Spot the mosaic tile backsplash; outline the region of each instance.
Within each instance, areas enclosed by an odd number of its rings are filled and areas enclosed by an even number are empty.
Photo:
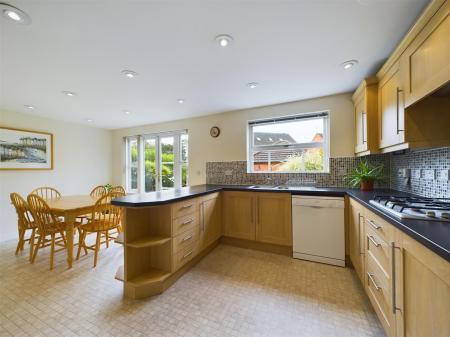
[[[392,189],[399,190],[427,197],[431,197],[450,198],[450,183],[447,177],[444,177],[443,171],[450,171],[450,147],[423,151],[411,151],[404,154],[391,154],[391,175],[390,184]],[[399,169],[410,169],[410,178],[405,178],[399,177]]]
[[[330,158],[330,173],[273,173],[269,174],[261,173],[247,173],[247,165],[246,161],[217,162],[208,162],[206,165],[206,180],[208,184],[234,184],[243,185],[266,184],[276,185],[279,184],[288,184],[293,186],[306,185],[313,185],[321,187],[348,187],[343,178],[345,174],[359,162],[360,158],[348,157],[343,158]],[[385,176],[389,177],[390,158],[389,155],[373,155],[368,158],[370,163],[379,164],[383,164],[385,168]],[[389,187],[389,178],[387,181],[378,185],[377,187]]]
[[[389,187],[396,190],[408,192],[427,197],[450,198],[450,182],[441,178],[443,170],[450,170],[450,148],[441,148],[422,151],[411,151],[401,154],[393,154],[373,155],[366,157],[372,164],[384,164],[386,181],[374,186],[384,188]],[[261,173],[247,173],[247,161],[217,162],[207,162],[206,167],[206,180],[208,184],[231,184],[246,185],[269,184],[274,185],[278,184],[303,185],[312,185],[320,187],[348,187],[343,178],[358,162],[360,158],[348,157],[330,159],[330,173],[267,174]],[[410,178],[399,178],[399,169],[410,169]],[[433,179],[428,179],[429,170],[433,170],[434,175]]]

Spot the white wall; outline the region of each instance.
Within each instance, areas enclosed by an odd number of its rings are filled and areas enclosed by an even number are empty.
[[[246,160],[246,139],[247,121],[260,118],[295,114],[305,112],[312,112],[326,110],[330,110],[330,157],[353,157],[353,141],[354,137],[353,124],[353,105],[351,99],[351,94],[348,93],[288,103],[229,112],[170,122],[116,130],[113,131],[113,179],[116,184],[122,183],[124,164],[121,150],[123,137],[133,135],[184,129],[188,129],[189,135],[189,165],[190,185],[205,183],[205,163],[209,161],[225,161]],[[222,134],[217,138],[213,138],[209,135],[209,131],[212,126],[219,126]]]
[[[63,195],[88,194],[93,187],[99,184],[105,184],[112,181],[112,131],[48,119],[20,113],[5,111],[0,111],[0,124],[3,126],[49,132],[54,134],[54,170],[36,171],[29,170],[19,171],[0,171],[0,241],[17,238],[17,218],[13,207],[10,203],[9,193],[18,191],[24,198],[33,189],[40,186],[52,186],[59,190]]]

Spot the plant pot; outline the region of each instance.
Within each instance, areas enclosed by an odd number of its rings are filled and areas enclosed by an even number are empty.
[[[360,189],[363,191],[373,191],[374,185],[374,181],[372,180],[365,180],[367,181],[362,180],[360,185]]]

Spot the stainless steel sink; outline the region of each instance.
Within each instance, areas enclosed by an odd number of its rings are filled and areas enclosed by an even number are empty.
[[[289,187],[282,185],[276,185],[278,186],[270,185],[253,185],[248,187],[251,189],[279,189],[277,190],[289,189]]]

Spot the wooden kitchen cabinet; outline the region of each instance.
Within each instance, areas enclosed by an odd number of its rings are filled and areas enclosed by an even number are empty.
[[[352,199],[350,199],[349,208],[350,208],[349,215],[349,255],[350,259],[359,278],[364,283],[365,278],[364,274],[365,270],[364,265],[365,265],[364,258],[364,208],[358,203]]]
[[[354,105],[355,144],[354,152],[357,156],[366,155],[378,152],[378,123],[377,119],[378,113],[377,109],[378,101],[378,80],[375,76],[362,81],[353,95],[352,98]]]
[[[450,336],[450,321],[449,317],[450,307],[450,264],[446,261],[410,237],[397,230],[395,240],[394,271],[394,282],[392,310],[395,314],[395,337],[435,337]]]
[[[349,246],[350,257],[358,275],[363,275],[362,282],[372,305],[388,337],[437,337],[450,336],[450,321],[447,316],[450,311],[450,263],[443,259],[411,237],[398,229],[373,212],[350,198],[350,211]],[[365,227],[364,237],[361,241],[361,230]],[[361,260],[361,254],[366,258]]]
[[[405,119],[403,97],[403,89],[401,79],[401,71],[399,61],[391,67],[391,68],[381,79],[380,77],[378,92],[378,105],[379,113],[378,117],[379,139],[379,145],[380,149],[389,150],[390,147],[394,147],[395,151],[400,148],[395,147],[405,142],[404,131]]]
[[[439,9],[415,38],[401,57],[401,65],[405,69],[403,82],[404,82],[405,107],[409,106],[429,95],[441,87],[449,83],[450,77],[450,1],[445,1]]]
[[[255,205],[255,193],[251,192],[240,192],[228,191],[223,193],[223,210],[224,230],[224,234],[229,237],[250,240],[255,240],[256,236],[256,232],[255,228],[256,224]]]
[[[292,246],[292,226],[291,203],[291,193],[237,192],[227,192],[223,193],[223,205],[224,235],[228,237],[286,246]]]
[[[205,248],[220,238],[222,234],[222,209],[220,193],[214,193],[201,198],[200,205],[200,241],[201,249]]]
[[[292,216],[291,207],[292,203],[291,194],[285,193],[258,193],[255,195],[256,199],[257,212],[256,225],[256,241],[281,245],[292,246]]]

